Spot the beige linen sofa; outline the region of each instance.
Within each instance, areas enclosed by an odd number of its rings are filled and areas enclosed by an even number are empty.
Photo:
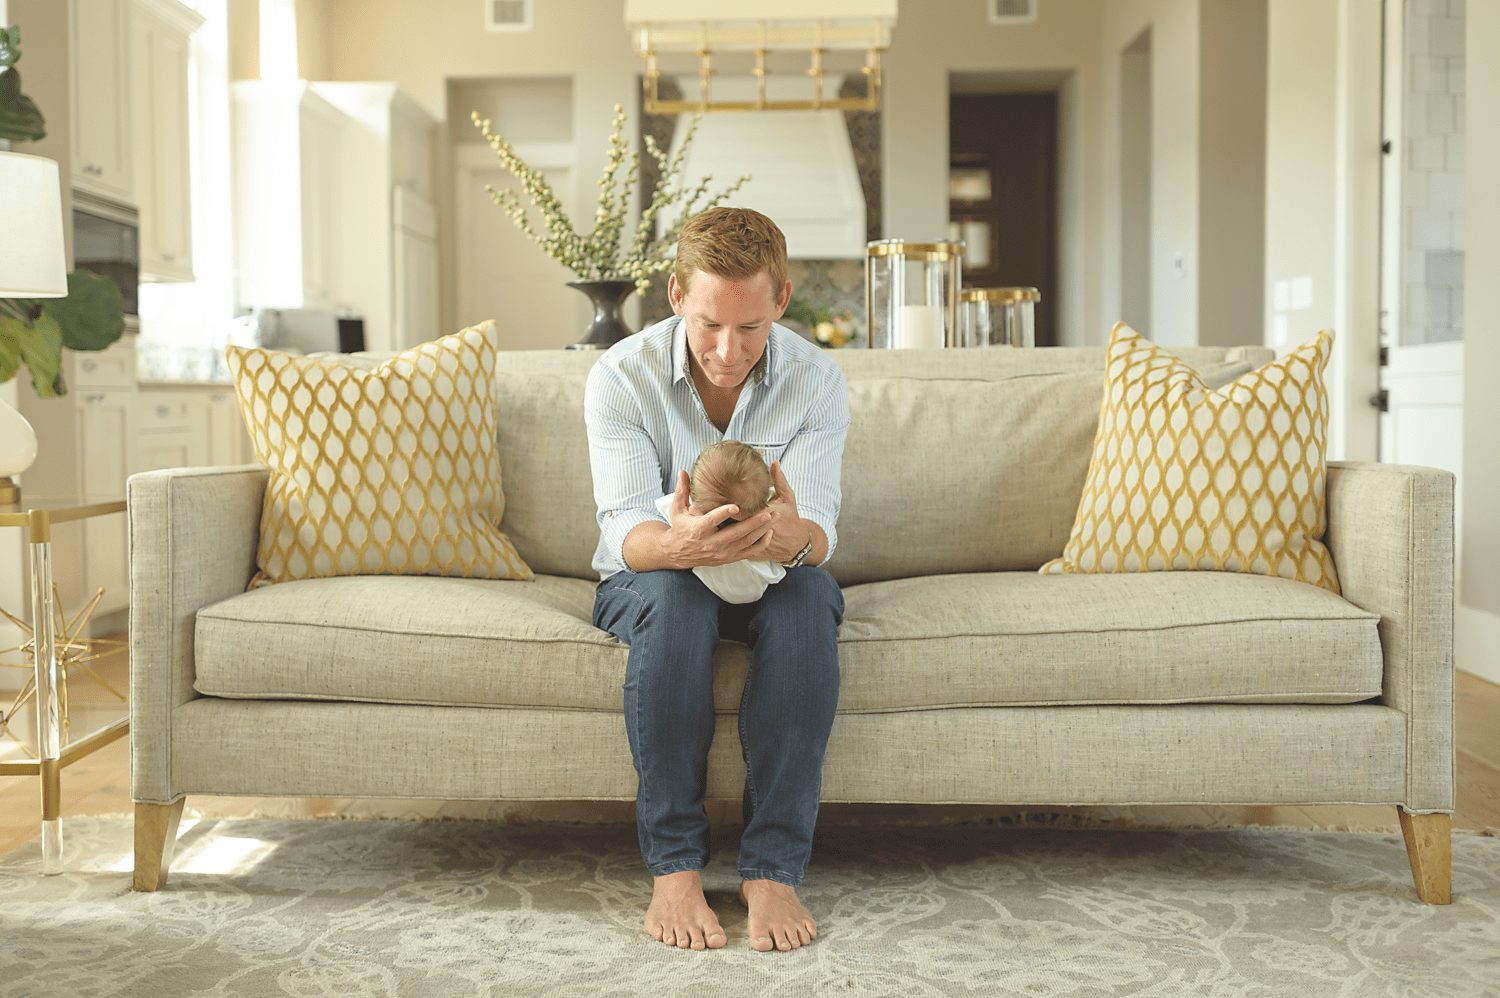
[[[1102,389],[1103,348],[836,353],[849,379],[852,420],[844,462],[840,544],[828,568],[845,589],[840,704],[824,763],[824,801],[1039,804],[1396,804],[1419,896],[1446,902],[1455,775],[1452,646],[1452,476],[1425,468],[1334,462],[1327,477],[1328,536],[1344,594],[1282,579],[1207,572],[1042,576],[1035,569],[1062,550],[1082,491]],[[524,800],[634,800],[636,785],[621,710],[627,649],[591,624],[597,532],[581,399],[593,355],[560,351],[502,353],[499,365],[499,440],[508,533],[538,576],[533,583],[426,577],[342,577],[244,589],[252,573],[266,472],[260,467],[160,470],[130,478],[133,796],[137,804],[135,888],[151,891],[164,882],[185,794]],[[714,655],[717,728],[707,771],[710,798],[739,800],[744,776],[735,716],[750,657],[745,646],[726,641]],[[1270,360],[1270,350],[1193,348],[1179,352],[1216,384]]]

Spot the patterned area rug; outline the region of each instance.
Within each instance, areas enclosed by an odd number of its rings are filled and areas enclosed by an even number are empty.
[[[0,995],[445,996],[767,996],[800,995],[1243,996],[1457,998],[1500,994],[1500,837],[1454,834],[1454,904],[1433,908],[1416,902],[1400,835],[1266,829],[1180,831],[841,827],[821,829],[802,898],[819,923],[820,939],[796,952],[749,951],[734,865],[738,829],[717,830],[705,887],[730,939],[724,950],[677,951],[649,938],[640,923],[651,890],[631,826],[239,819],[184,821],[170,884],[157,894],[128,891],[132,825],[122,817],[72,818],[66,824],[69,873],[43,879],[35,842],[0,860]]]

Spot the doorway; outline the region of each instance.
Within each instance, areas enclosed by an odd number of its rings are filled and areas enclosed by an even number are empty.
[[[1041,298],[1035,309],[1035,342],[1037,346],[1057,346],[1058,281],[1058,94],[1051,92],[956,94],[950,96],[949,237],[966,241],[962,283],[967,287],[1029,286],[1038,288]]]
[[[1386,142],[1382,164],[1380,390],[1372,400],[1379,410],[1379,455],[1382,462],[1440,467],[1461,475],[1463,449],[1465,192],[1464,143],[1464,15],[1411,0],[1385,0],[1383,129]],[[1455,522],[1462,528],[1462,488],[1455,495]]]

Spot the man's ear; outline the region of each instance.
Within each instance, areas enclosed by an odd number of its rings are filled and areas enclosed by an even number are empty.
[[[685,292],[678,283],[674,272],[669,272],[667,290],[669,302],[675,314],[679,316],[683,314],[682,302],[685,297]]]
[[[784,283],[781,293],[776,302],[776,314],[773,318],[773,321],[781,318],[784,313],[789,306],[793,286],[791,280],[787,279]]]

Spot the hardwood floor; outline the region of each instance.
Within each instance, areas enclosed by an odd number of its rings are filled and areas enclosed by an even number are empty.
[[[917,824],[971,822],[1002,824],[1056,823],[1098,827],[1272,825],[1400,832],[1394,806],[1217,806],[1053,807],[824,804],[820,821],[857,824],[877,822]],[[633,802],[484,802],[331,798],[301,799],[189,795],[183,817],[189,819],[258,815],[370,818],[474,818],[502,821],[559,820],[634,823]],[[1459,671],[1457,685],[1457,797],[1454,829],[1500,828],[1500,686]],[[62,770],[64,829],[69,816],[132,813],[128,736]],[[0,778],[0,855],[38,836],[40,797],[36,777]],[[716,828],[740,822],[740,801],[708,801],[708,814]],[[109,696],[94,683],[78,682],[72,692],[74,705]],[[123,655],[117,664],[99,669],[104,680],[125,689]]]

